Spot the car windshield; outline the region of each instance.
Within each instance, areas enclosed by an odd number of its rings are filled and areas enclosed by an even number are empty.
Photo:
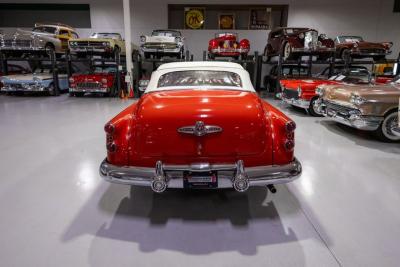
[[[363,38],[359,36],[338,36],[337,38],[337,42],[340,43],[353,43],[362,42],[363,40]]]
[[[158,36],[175,37],[179,37],[182,35],[179,32],[175,31],[153,31],[152,34],[152,36]]]
[[[171,72],[164,74],[159,78],[158,85],[159,88],[164,87],[188,87],[198,86],[227,87],[235,87],[242,88],[242,82],[239,74],[233,72],[223,71],[196,70],[191,70],[189,71],[179,71]]]
[[[115,73],[116,71],[117,70],[113,67],[105,67],[107,68],[96,67],[93,72],[96,73]]]
[[[334,80],[348,83],[359,84],[365,84],[370,83],[371,79],[371,77],[370,73],[366,70],[359,69],[357,70],[351,70],[347,72],[331,77],[330,80]]]
[[[295,34],[302,31],[307,30],[304,28],[288,28],[286,29],[285,30],[286,34]]]
[[[94,33],[89,37],[91,38],[108,39],[121,40],[122,38],[120,34],[118,33]]]
[[[54,34],[56,33],[56,29],[55,27],[41,26],[40,27],[36,27],[31,31],[35,32],[48,33]]]

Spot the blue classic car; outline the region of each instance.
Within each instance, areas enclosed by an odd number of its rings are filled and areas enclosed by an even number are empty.
[[[54,87],[53,74],[48,70],[42,70],[38,72],[27,74],[20,74],[4,76],[1,78],[1,82],[3,85],[0,90],[3,92],[11,93],[24,92],[44,92],[54,96]],[[68,78],[66,74],[59,74],[59,88],[60,92],[68,92]]]

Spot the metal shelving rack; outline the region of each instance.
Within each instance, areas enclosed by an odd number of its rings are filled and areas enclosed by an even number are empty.
[[[8,62],[13,61],[22,62],[20,61],[34,62],[40,64],[44,62],[50,62],[53,77],[54,91],[54,96],[60,96],[60,91],[58,75],[58,70],[60,62],[61,63],[66,61],[61,58],[58,58],[54,50],[22,50],[0,49],[0,63],[2,67],[4,75],[8,75]]]

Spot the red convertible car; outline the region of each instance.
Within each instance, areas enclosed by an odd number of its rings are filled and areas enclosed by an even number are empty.
[[[69,92],[70,96],[75,96],[80,97],[87,93],[100,93],[106,96],[115,94],[116,84],[116,75],[115,68],[111,67],[106,68],[96,67],[94,71],[89,73],[77,74],[73,74],[69,81]],[[122,71],[120,80],[121,88],[126,85],[124,84],[125,75]]]
[[[208,50],[208,54],[210,59],[215,59],[215,57],[232,57],[236,59],[240,58],[245,59],[250,51],[250,43],[248,39],[243,39],[239,41],[238,35],[234,33],[219,33],[215,35],[215,38],[209,41]]]
[[[267,186],[272,193],[276,191],[274,184],[291,182],[301,174],[301,165],[294,155],[294,132],[297,125],[281,112],[261,99],[253,88],[248,72],[237,63],[204,61],[206,62],[184,62],[163,64],[152,75],[146,91],[139,101],[133,104],[105,124],[107,156],[100,166],[100,173],[107,181],[129,185],[148,186],[155,192],[161,193],[168,188],[233,188],[237,191],[244,192],[251,186]]]
[[[316,90],[320,85],[351,84],[368,84],[372,83],[377,84],[383,84],[387,83],[387,79],[377,77],[373,80],[370,72],[363,67],[353,67],[346,71],[346,70],[329,78],[330,79],[318,78],[292,79],[283,79],[279,81],[282,89],[281,97],[284,102],[294,106],[306,109],[310,115],[315,116],[320,116],[320,115],[315,104],[319,97]]]

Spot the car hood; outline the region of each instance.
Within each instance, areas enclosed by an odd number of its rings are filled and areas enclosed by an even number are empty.
[[[70,39],[69,42],[79,41],[83,41],[98,42],[113,42],[116,40],[109,38],[80,38],[78,39]]]
[[[197,160],[201,159],[210,162],[225,159],[230,162],[252,156],[265,158],[268,164],[272,164],[272,141],[270,128],[266,127],[267,120],[262,103],[256,93],[231,90],[191,90],[182,90],[160,91],[145,94],[138,103],[135,125],[136,129],[132,142],[135,146],[135,153],[142,158],[155,158],[180,162]],[[204,135],[199,137],[192,134],[180,133],[178,129],[189,126],[194,126],[201,121],[206,125],[222,127],[221,132]]]
[[[146,36],[146,43],[175,43],[175,37],[163,36]]]

